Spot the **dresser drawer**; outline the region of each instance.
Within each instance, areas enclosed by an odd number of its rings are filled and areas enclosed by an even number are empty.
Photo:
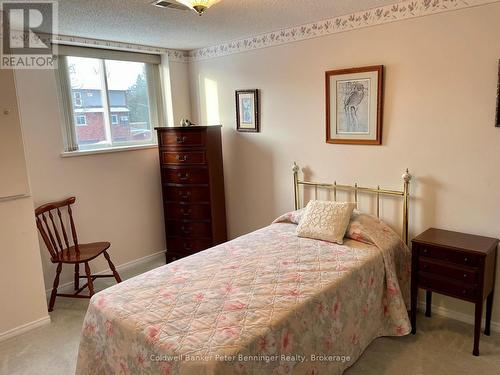
[[[206,204],[188,204],[170,203],[166,203],[166,219],[191,220],[211,220],[211,210],[210,205]]]
[[[166,254],[166,262],[167,264],[178,260],[183,258],[187,256],[187,255],[171,251],[167,251]]]
[[[451,278],[457,281],[469,283],[476,283],[478,280],[478,272],[476,269],[468,267],[463,267],[456,265],[453,263],[445,263],[441,261],[423,257],[419,259],[419,270],[424,272],[438,275]]]
[[[162,168],[163,178],[165,183],[188,184],[208,184],[208,170],[205,168],[192,168],[188,167],[170,168]]]
[[[165,198],[167,202],[210,202],[210,193],[208,187],[165,187],[164,192]]]
[[[201,222],[179,221],[170,221],[172,220],[168,221],[167,220],[168,236],[181,237],[187,237],[193,239],[208,238],[212,238],[211,222]]]
[[[454,280],[420,271],[418,274],[419,282],[419,286],[422,288],[432,290],[432,291],[463,299],[472,299],[476,298],[479,293],[479,288],[474,287],[469,284],[458,282]]]
[[[168,251],[173,251],[171,252],[189,255],[212,247],[212,241],[210,240],[193,239],[173,238],[167,238],[167,247]]]
[[[172,165],[195,164],[206,164],[206,155],[205,151],[160,151],[161,159],[161,163],[166,164]]]
[[[421,245],[419,245],[419,252],[420,256],[442,260],[460,265],[474,267],[478,267],[481,263],[481,258],[480,256],[462,252],[455,250],[450,250],[443,248]]]
[[[191,131],[173,130],[171,131],[165,131],[159,132],[159,138],[160,146],[183,147],[201,147],[205,146],[205,132],[201,131]]]

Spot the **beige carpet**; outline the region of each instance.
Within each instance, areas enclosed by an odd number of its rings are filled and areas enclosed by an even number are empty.
[[[491,337],[481,336],[481,357],[471,356],[473,326],[437,316],[428,319],[419,314],[418,335],[399,338],[379,338],[370,345],[362,356],[345,374],[351,375],[392,374],[396,375],[431,374],[442,375],[500,374],[500,333],[493,332]],[[52,323],[46,326],[9,340],[0,343],[0,374],[4,375],[67,375],[74,374],[75,370],[80,332],[88,301],[61,298],[56,301],[55,311],[51,315]],[[159,266],[161,262],[152,262],[122,272],[122,278],[128,278]],[[107,280],[97,280],[97,288],[102,289],[113,284]]]

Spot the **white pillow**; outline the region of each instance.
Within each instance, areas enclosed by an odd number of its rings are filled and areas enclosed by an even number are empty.
[[[357,203],[322,201],[311,200],[308,204],[305,209],[303,216],[297,228],[297,236],[304,237],[327,241],[336,243],[343,244],[343,239],[350,220],[351,215]]]

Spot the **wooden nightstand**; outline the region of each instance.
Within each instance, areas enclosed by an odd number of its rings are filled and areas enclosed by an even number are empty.
[[[435,292],[474,303],[475,309],[474,347],[473,352],[474,356],[479,356],[479,342],[484,298],[487,297],[485,335],[490,335],[491,314],[493,302],[495,279],[495,270],[498,239],[490,238],[431,228],[412,240],[411,312],[412,333],[416,334],[416,321],[418,288],[426,289],[426,316],[430,317],[432,292]]]

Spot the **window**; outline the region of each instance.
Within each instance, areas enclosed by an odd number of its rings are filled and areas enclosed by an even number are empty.
[[[85,126],[87,125],[86,116],[84,115],[78,115],[80,116],[76,116],[75,123],[76,126]]]
[[[162,99],[159,84],[159,56],[75,47],[60,46],[60,51],[63,56],[60,60],[59,76],[62,104],[64,114],[72,113],[72,117],[64,116],[71,119],[65,127],[66,151],[88,150],[156,143],[155,135],[153,130],[155,126],[163,126]],[[64,101],[65,96],[72,98],[69,105]]]
[[[73,93],[74,99],[74,105],[77,107],[81,107],[82,105],[82,101],[81,92],[80,92],[77,91]]]

